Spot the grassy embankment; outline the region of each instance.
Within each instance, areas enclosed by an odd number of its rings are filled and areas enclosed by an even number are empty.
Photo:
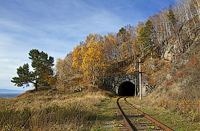
[[[107,98],[104,92],[87,89],[89,90],[78,93],[67,93],[56,90],[41,91],[29,93],[24,96],[9,99],[5,98],[0,98],[0,129],[3,130],[62,130],[89,130],[94,123],[98,113],[98,108],[96,105],[100,104],[102,100],[108,99]]]

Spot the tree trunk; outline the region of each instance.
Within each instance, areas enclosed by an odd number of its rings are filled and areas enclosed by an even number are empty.
[[[95,76],[93,74],[93,85],[95,85]]]
[[[38,82],[36,80],[35,87],[35,91],[39,90],[38,89]]]
[[[199,4],[198,0],[196,0],[197,4],[197,12],[200,20],[200,2]]]

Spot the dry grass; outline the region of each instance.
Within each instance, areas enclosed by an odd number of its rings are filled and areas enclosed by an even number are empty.
[[[133,105],[146,113],[157,120],[168,126],[173,129],[177,131],[199,131],[200,129],[199,122],[197,122],[191,121],[191,118],[192,112],[188,113],[190,114],[189,116],[185,115],[181,115],[179,112],[166,109],[165,105],[169,105],[169,103],[165,103],[165,99],[160,103],[153,101],[159,99],[151,99],[148,97],[143,97],[143,99],[141,100],[137,97],[133,97],[135,98],[127,98],[128,102],[132,103]],[[183,101],[181,104],[189,102],[187,106],[192,104],[190,102],[186,101]],[[174,102],[174,106],[176,106],[176,105]],[[159,104],[161,105],[158,105]]]
[[[0,100],[0,128],[2,131],[11,130],[35,130],[39,131],[50,130],[89,130],[92,124],[95,120],[97,115],[98,109],[95,105],[98,105],[102,100],[106,99],[105,93],[98,91],[91,92],[87,91],[77,93],[69,94],[71,93],[66,94],[62,92],[49,90],[50,91],[43,91],[32,93],[28,93],[30,94],[24,96],[10,99],[6,99],[2,98]]]

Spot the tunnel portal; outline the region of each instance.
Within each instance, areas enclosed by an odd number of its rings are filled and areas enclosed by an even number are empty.
[[[131,82],[128,81],[124,82],[119,86],[118,91],[118,95],[121,96],[134,96],[135,94],[135,85]]]

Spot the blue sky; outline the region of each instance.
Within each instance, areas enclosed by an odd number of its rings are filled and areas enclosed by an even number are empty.
[[[110,32],[118,32],[119,29],[129,24],[137,26],[138,21],[145,21],[150,16],[166,7],[168,8],[170,4],[174,6],[174,0],[0,0],[0,76],[0,89],[24,90],[24,91],[31,88],[24,88],[16,87],[10,81],[13,77],[17,76],[16,69],[25,63],[30,63],[28,56],[28,52],[32,49],[37,49],[45,52],[54,57],[55,61],[58,57],[63,59],[69,52],[71,52],[80,41],[84,41],[87,35],[91,33],[98,33],[102,35],[105,35]]]

